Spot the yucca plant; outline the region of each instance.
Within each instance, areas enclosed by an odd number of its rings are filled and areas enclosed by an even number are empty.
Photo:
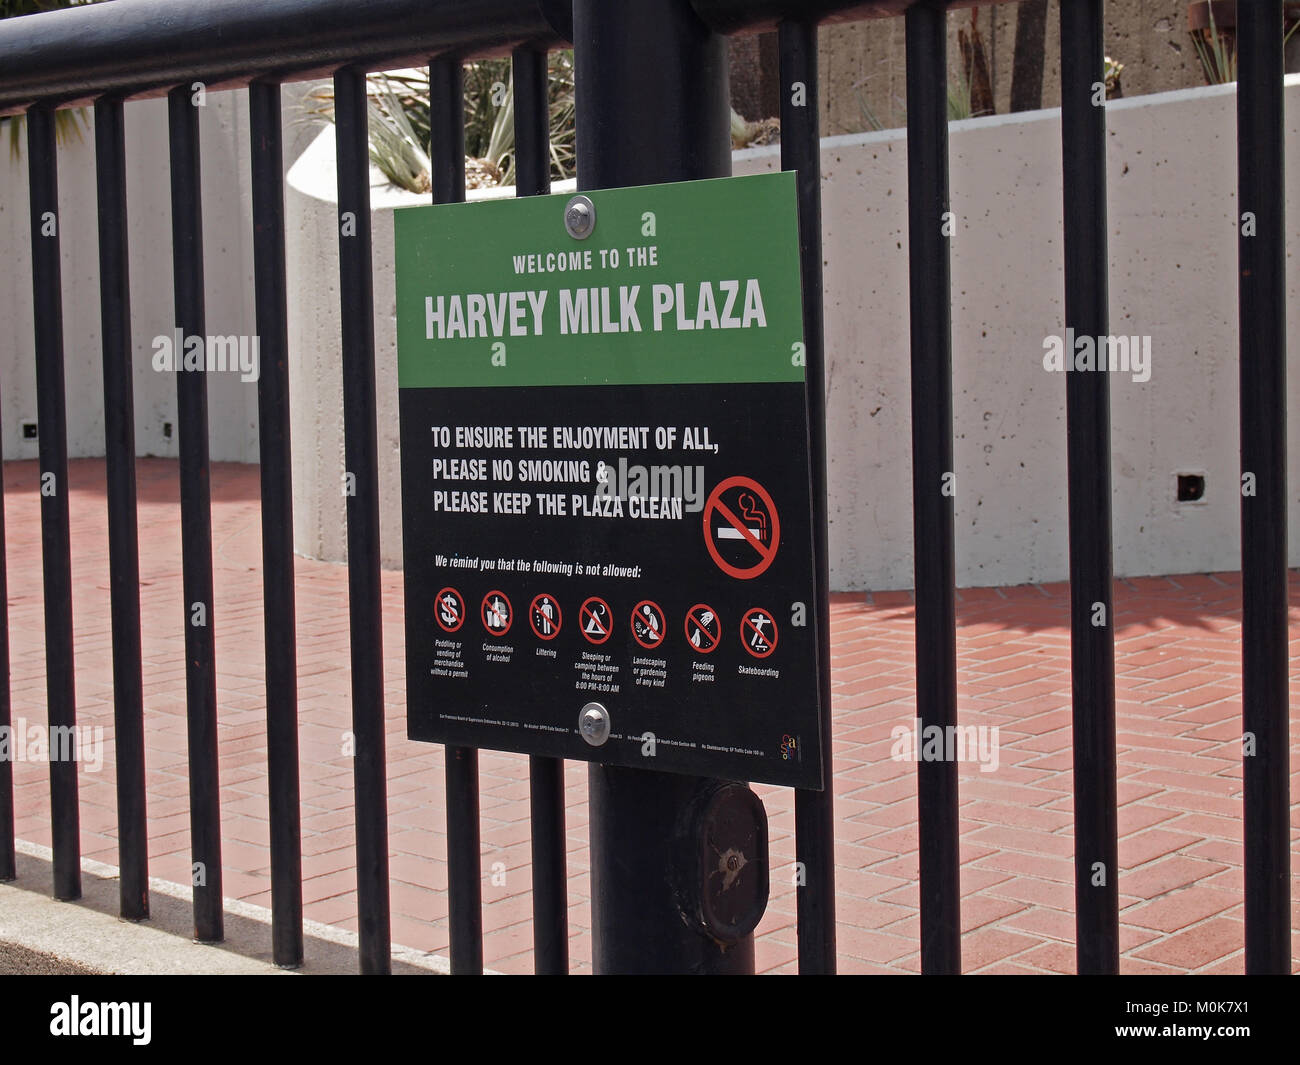
[[[23,16],[95,2],[101,0],[0,0],[0,19]],[[60,110],[56,114],[55,129],[59,144],[65,144],[82,139],[84,129],[90,125],[84,109]],[[24,138],[25,122],[22,116],[0,118],[0,127],[6,127],[11,159],[20,158]]]
[[[1207,5],[1209,21],[1208,33],[1203,31],[1193,31],[1191,35],[1194,46],[1208,84],[1227,84],[1237,81],[1237,55],[1235,32],[1230,35],[1221,33],[1215,19],[1214,3],[1210,1]]]
[[[1209,26],[1191,30],[1190,35],[1203,71],[1207,84],[1228,84],[1237,81],[1237,51],[1235,26],[1220,27],[1216,21],[1214,0],[1208,0],[1205,6]],[[1283,40],[1284,47],[1300,26],[1300,4],[1288,3],[1284,5]]]
[[[427,70],[406,70],[370,75],[369,84],[371,160],[390,182],[409,191],[424,193],[429,190],[429,145],[430,141],[429,84]],[[464,79],[466,178],[468,188],[513,184],[515,177],[512,66],[507,58],[466,63]],[[551,172],[554,179],[570,178],[575,171],[575,107],[572,51],[551,54],[549,67],[550,140]],[[332,88],[325,85],[310,95],[313,102],[306,111],[334,121]]]

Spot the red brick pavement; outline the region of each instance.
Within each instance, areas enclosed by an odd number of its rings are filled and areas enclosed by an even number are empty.
[[[1239,578],[1235,573],[1117,581],[1115,596],[1123,971],[1241,972],[1243,966],[1241,803],[1239,748]],[[1073,970],[1072,861],[1068,590],[1060,585],[964,590],[958,596],[961,722],[1001,730],[997,771],[961,764],[963,965],[967,972],[1067,972]],[[913,613],[911,592],[835,595],[832,605],[840,968],[847,972],[917,972],[917,845],[914,765],[891,760],[891,729],[913,721]],[[226,895],[270,905],[257,467],[218,464],[212,478],[220,748]],[[297,560],[305,915],[355,930],[351,761],[341,751],[350,720],[346,572],[340,565]],[[180,541],[176,464],[142,459],[138,467],[151,873],[186,883],[189,869]],[[383,574],[393,940],[428,952],[448,947],[442,749],[405,740],[401,574]],[[70,467],[78,713],[82,725],[105,728],[104,770],[80,775],[84,856],[116,865],[110,627],[103,463],[84,459]],[[527,761],[525,757],[483,752],[481,770],[485,960],[493,969],[531,970]],[[44,722],[44,665],[37,469],[31,461],[4,464],[14,717]],[[796,957],[792,791],[760,786],[771,821],[772,898],[756,939],[759,969],[791,972]],[[589,893],[584,766],[570,762],[567,771],[571,951],[575,971],[590,970]],[[46,766],[16,765],[19,838],[50,844]]]

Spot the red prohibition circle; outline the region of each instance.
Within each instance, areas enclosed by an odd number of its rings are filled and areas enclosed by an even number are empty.
[[[752,608],[743,615],[740,629],[742,642],[747,652],[752,656],[760,659],[769,657],[776,648],[779,636],[774,616],[771,612],[761,608]],[[756,615],[765,617],[772,626],[772,631],[770,635],[763,631],[763,627],[755,624],[750,620]],[[767,644],[766,650],[759,651],[751,643],[752,634],[758,634]]]
[[[485,628],[491,635],[502,636],[509,632],[513,622],[513,609],[509,599],[505,594],[497,590],[491,590],[484,596],[481,606],[481,617]],[[506,609],[505,622],[504,627],[499,628],[492,625],[489,620],[489,603],[494,597],[504,601]],[[495,607],[492,611],[495,615]]]
[[[559,632],[562,624],[562,612],[556,597],[545,593],[535,596],[530,605],[529,616],[529,622],[533,632],[540,640],[549,641],[555,639]],[[555,616],[550,623],[550,633],[545,632],[545,621],[540,629],[535,615],[539,612],[539,603],[543,600],[548,600],[554,606]]]
[[[747,580],[758,577],[768,569],[775,557],[780,541],[780,522],[776,507],[769,493],[755,480],[741,476],[733,476],[722,481],[712,491],[703,510],[703,535],[710,555],[721,570],[734,578]],[[755,493],[766,507],[771,518],[772,532],[770,545],[765,545],[753,536],[745,525],[722,500],[723,493],[738,486]],[[740,532],[740,538],[749,543],[759,558],[751,567],[736,566],[724,559],[716,547],[710,521],[716,510],[729,526]]]
[[[465,604],[463,596],[454,588],[448,586],[438,592],[435,603],[435,620],[444,631],[452,633],[460,629],[464,622],[465,616]],[[443,620],[444,597],[449,595],[454,598],[456,606],[455,610],[457,619],[453,625]]]
[[[608,640],[612,633],[612,612],[607,602],[599,597],[589,597],[582,605],[579,612],[579,628],[586,641],[597,645],[602,644]],[[604,608],[605,621],[602,629],[602,624],[591,609],[593,604],[598,604]],[[588,630],[589,623],[594,623],[599,631],[593,632]]]
[[[686,616],[684,625],[687,641],[698,654],[708,654],[715,650],[721,640],[721,622],[716,612],[706,604],[701,603],[691,607]],[[712,635],[704,624],[698,619],[697,612],[712,614],[717,631],[717,636]],[[697,645],[692,639],[692,622],[702,641]],[[711,641],[707,647],[702,643],[706,638]]]
[[[638,644],[644,648],[651,650],[661,647],[666,634],[666,615],[658,604],[649,600],[638,602],[631,615],[631,627],[634,638]],[[658,638],[649,641],[642,639],[637,626],[638,621],[645,625],[644,619],[649,616],[644,612],[647,607],[651,609],[658,622],[658,628],[648,625],[652,632],[658,632]]]

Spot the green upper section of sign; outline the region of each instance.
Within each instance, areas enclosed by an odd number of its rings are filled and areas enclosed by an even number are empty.
[[[595,207],[595,228],[585,240],[570,236],[563,221],[570,194],[397,209],[395,219],[399,387],[429,387],[776,382],[803,381],[804,367],[795,183],[792,172],[586,192]]]

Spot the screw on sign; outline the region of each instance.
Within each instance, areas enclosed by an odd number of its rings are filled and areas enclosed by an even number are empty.
[[[706,546],[715,563],[728,575],[738,579],[753,579],[765,572],[774,560],[780,542],[780,523],[777,510],[770,494],[756,481],[746,477],[736,476],[725,479],[714,488],[704,508],[703,529]]]
[[[511,605],[507,597],[503,593],[494,590],[487,593],[482,602],[481,611],[484,626],[491,635],[500,636],[508,632],[513,620],[513,613]]]
[[[439,592],[436,598],[435,618],[440,627],[445,631],[450,633],[458,630],[464,622],[465,614],[465,608],[464,599],[458,591],[451,587],[446,587]]]
[[[579,613],[579,626],[585,639],[592,644],[602,644],[608,640],[612,631],[612,615],[609,605],[600,597],[591,597],[583,603]]]
[[[721,636],[721,623],[715,611],[706,604],[697,604],[688,611],[685,623],[686,637],[691,646],[700,654],[708,654],[717,647]]]
[[[546,641],[554,639],[559,633],[562,622],[562,614],[557,600],[552,596],[545,594],[539,594],[532,600],[529,617],[531,627],[535,635]]]
[[[745,648],[755,658],[766,658],[775,650],[778,640],[777,627],[772,613],[760,608],[753,608],[746,612],[742,620],[741,635]]]
[[[639,645],[647,649],[653,649],[661,646],[666,630],[666,620],[662,607],[651,601],[642,601],[634,608],[631,618],[631,625],[634,637]]]

